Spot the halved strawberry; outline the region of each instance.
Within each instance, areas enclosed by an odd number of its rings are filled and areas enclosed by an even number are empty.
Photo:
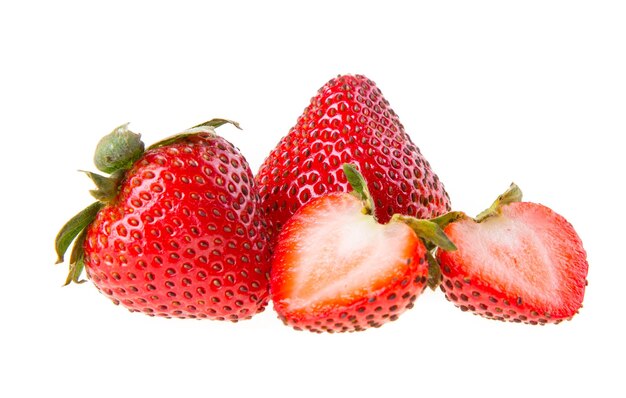
[[[287,222],[279,235],[272,262],[271,291],[274,307],[283,321],[299,330],[338,332],[363,330],[369,327],[377,327],[388,321],[397,319],[400,314],[412,306],[427,284],[429,267],[428,252],[419,235],[447,248],[454,248],[439,227],[432,222],[396,215],[388,224],[379,224],[373,214],[373,203],[364,181],[353,166],[344,166],[345,174],[354,188],[354,194],[332,193],[314,199],[299,209]]]
[[[570,223],[561,216],[544,205],[521,201],[521,191],[513,184],[510,189],[498,198],[491,207],[473,219],[459,212],[447,218],[457,218],[443,229],[459,249],[454,252],[439,251],[437,256],[441,266],[443,281],[441,287],[448,299],[456,304],[461,310],[470,311],[491,319],[535,324],[558,323],[574,316],[582,306],[587,280],[588,264],[581,240]]]

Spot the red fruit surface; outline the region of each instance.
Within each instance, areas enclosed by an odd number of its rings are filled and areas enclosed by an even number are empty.
[[[344,163],[355,164],[367,181],[376,206],[376,217],[383,223],[396,213],[429,219],[450,210],[450,201],[443,185],[404,129],[398,118],[374,82],[362,75],[344,75],[331,80],[322,87],[298,119],[296,124],[269,155],[261,167],[256,177],[263,206],[268,216],[274,235],[299,208],[310,200],[325,193],[337,191],[347,192],[349,185],[341,170]]]
[[[439,250],[438,256],[443,276],[441,287],[447,298],[462,310],[469,311],[491,319],[535,324],[556,323],[569,319],[581,308],[587,281],[588,264],[581,240],[570,223],[561,216],[543,205],[527,202],[517,202],[503,206],[499,215],[487,218],[479,223],[467,217],[446,226],[445,232],[457,247],[457,251],[446,252]]]
[[[198,133],[168,145],[149,150],[127,171],[116,200],[103,208],[88,229],[84,247],[86,272],[97,288],[117,304],[121,304],[132,311],[141,311],[150,315],[184,318],[205,318],[235,321],[248,318],[265,308],[268,300],[270,254],[267,240],[266,227],[253,177],[246,161],[239,151],[226,140],[213,134]]]
[[[425,247],[412,229],[402,222],[391,222],[384,225],[377,223],[373,216],[361,213],[362,202],[350,194],[332,193],[312,200],[287,221],[278,238],[272,262],[271,289],[274,308],[284,323],[298,330],[308,330],[314,332],[336,332],[357,331],[380,326],[386,322],[396,320],[401,313],[411,307],[426,285],[428,270]]]

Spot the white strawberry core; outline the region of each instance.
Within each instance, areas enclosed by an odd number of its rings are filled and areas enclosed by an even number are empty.
[[[561,277],[559,273],[560,265],[552,258],[559,250],[549,230],[542,229],[543,220],[524,220],[502,214],[501,216],[489,218],[478,224],[470,221],[460,222],[455,225],[455,242],[467,265],[479,279],[488,280],[497,290],[521,293],[525,292],[536,300],[548,304],[559,304],[561,299],[558,293]]]
[[[362,205],[360,201],[350,195],[342,195],[332,201],[318,201],[314,212],[301,214],[300,219],[292,220],[292,228],[297,228],[298,233],[292,233],[287,241],[281,241],[279,245],[293,248],[289,266],[293,282],[290,297],[287,302],[292,309],[321,305],[328,300],[342,301],[364,296],[376,290],[381,283],[403,273],[406,268],[407,260],[413,253],[407,253],[407,239],[414,242],[413,231],[402,223],[378,224],[372,216],[361,214]]]

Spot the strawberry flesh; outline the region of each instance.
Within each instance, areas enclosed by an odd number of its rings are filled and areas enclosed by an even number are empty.
[[[400,313],[411,306],[425,285],[427,271],[426,250],[414,231],[402,223],[378,224],[372,215],[362,214],[362,202],[350,194],[333,193],[316,199],[300,209],[287,223],[279,236],[272,264],[271,289],[275,309],[284,322],[298,329],[335,332],[361,330],[371,326],[379,326],[389,320],[395,320]]]
[[[535,203],[517,202],[502,207],[499,215],[487,218],[479,223],[467,217],[446,226],[445,232],[459,249],[453,252],[437,252],[443,275],[442,289],[448,298],[463,310],[468,310],[489,318],[534,324],[555,323],[571,318],[581,307],[585,289],[588,266],[582,243],[572,226],[561,216],[544,206]]]

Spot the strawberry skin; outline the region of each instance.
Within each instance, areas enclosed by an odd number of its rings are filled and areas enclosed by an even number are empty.
[[[437,251],[443,277],[441,287],[447,298],[463,311],[469,311],[490,319],[535,324],[558,323],[572,318],[582,306],[588,269],[585,250],[579,237],[570,223],[561,216],[545,206],[529,202],[517,202],[500,206],[498,214],[479,222],[466,216],[446,226],[445,232],[455,244],[458,250],[453,252]]]
[[[263,207],[268,216],[273,236],[298,209],[310,200],[328,192],[347,192],[349,185],[341,171],[343,163],[354,163],[368,182],[375,202],[377,219],[384,224],[396,213],[429,219],[450,210],[449,196],[426,160],[405,132],[403,126],[374,82],[361,75],[343,75],[331,80],[321,88],[294,126],[265,160],[256,176]]]
[[[332,193],[314,199],[300,209],[287,222],[279,235],[272,261],[271,289],[274,308],[283,322],[297,330],[308,330],[314,332],[352,332],[380,326],[386,322],[396,320],[401,313],[410,308],[426,286],[428,269],[426,248],[411,228],[401,222],[392,222],[385,225],[378,224],[372,216],[361,213],[362,203],[352,195],[344,193]]]
[[[269,280],[270,252],[265,218],[260,207],[258,194],[252,173],[245,158],[231,143],[215,134],[211,126],[220,126],[226,120],[214,119],[206,124],[207,128],[193,129],[154,145],[144,152],[142,143],[140,156],[125,169],[113,172],[110,178],[89,174],[101,189],[91,193],[104,200],[95,204],[99,210],[89,222],[90,216],[83,217],[84,229],[76,240],[70,261],[70,275],[67,283],[77,281],[83,268],[97,289],[116,304],[120,304],[133,312],[142,312],[151,316],[186,318],[203,318],[234,321],[248,319],[265,308],[269,299]],[[78,215],[59,232],[57,244],[60,262],[68,242],[64,235],[76,236],[78,228],[71,227]],[[116,181],[113,191],[108,181]],[[135,135],[124,128],[123,134]]]

